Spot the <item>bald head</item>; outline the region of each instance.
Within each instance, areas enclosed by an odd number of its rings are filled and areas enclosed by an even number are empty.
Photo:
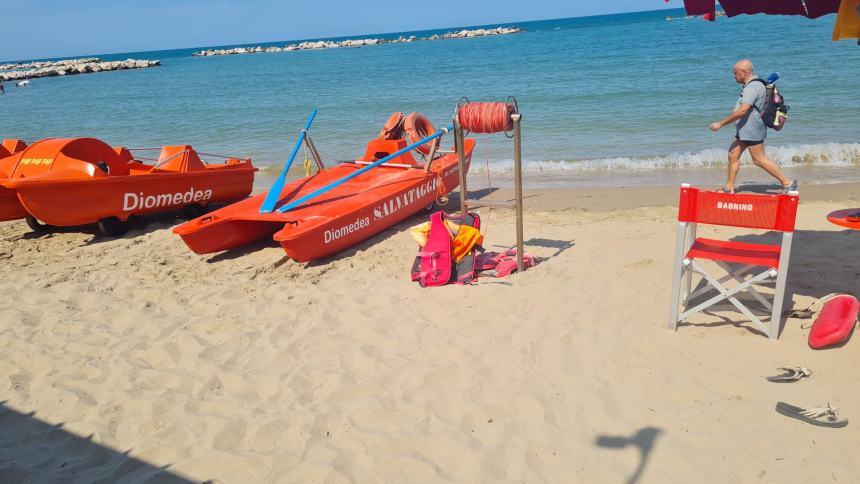
[[[752,62],[746,59],[738,61],[733,68],[733,72],[735,79],[737,83],[744,84],[755,77],[754,68]]]

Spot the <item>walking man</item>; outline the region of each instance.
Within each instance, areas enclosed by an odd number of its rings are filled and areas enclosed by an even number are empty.
[[[785,177],[779,168],[765,153],[764,141],[767,134],[767,128],[760,115],[765,106],[766,98],[766,90],[764,82],[758,82],[752,62],[748,60],[741,60],[734,65],[733,70],[735,81],[743,86],[739,99],[733,112],[723,120],[712,123],[709,128],[714,132],[731,123],[736,122],[736,134],[728,153],[728,167],[727,182],[722,190],[734,194],[735,182],[740,166],[740,157],[744,151],[748,149],[754,163],[779,181],[785,192],[797,189],[797,183]]]

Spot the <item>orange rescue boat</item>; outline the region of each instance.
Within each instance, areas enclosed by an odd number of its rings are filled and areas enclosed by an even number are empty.
[[[282,208],[299,200],[299,205],[285,212],[275,210],[268,213],[259,213],[268,193],[260,194],[179,225],[172,231],[181,236],[190,249],[199,254],[207,254],[235,248],[272,236],[293,260],[306,262],[334,254],[370,237],[433,204],[438,198],[447,194],[459,185],[458,153],[448,152],[430,162],[418,163],[409,150],[395,157],[391,155],[408,147],[406,139],[395,139],[384,129],[382,134],[369,142],[362,160],[342,163],[328,168],[321,168],[316,174],[283,185],[276,205]],[[301,203],[301,199],[390,156],[380,165],[331,189],[307,202]],[[475,141],[467,138],[463,155],[468,169]],[[425,117],[422,121],[422,130],[435,131]],[[310,141],[311,154],[317,151]]]
[[[225,163],[205,164],[191,145],[164,146],[153,165],[136,160],[128,148],[114,148],[95,138],[58,138],[39,141],[13,155],[0,160],[0,172],[7,176],[0,183],[5,192],[14,192],[22,214],[34,230],[43,229],[42,223],[58,226],[73,226],[94,223],[107,235],[119,235],[125,231],[125,221],[133,215],[170,211],[186,207],[205,207],[210,203],[236,200],[247,196],[251,191],[255,169],[249,160],[226,157]]]

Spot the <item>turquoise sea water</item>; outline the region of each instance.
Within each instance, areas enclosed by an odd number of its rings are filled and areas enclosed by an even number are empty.
[[[0,97],[1,137],[37,138],[67,136],[95,136],[115,145],[146,147],[188,143],[202,151],[249,156],[264,169],[259,178],[262,187],[283,162],[312,107],[320,110],[311,132],[325,161],[358,158],[392,111],[423,111],[439,126],[448,123],[458,98],[465,96],[473,100],[501,100],[514,94],[522,110],[527,181],[534,185],[585,185],[671,183],[684,179],[718,180],[722,175],[726,147],[734,134],[729,127],[714,135],[707,126],[730,113],[739,92],[730,72],[734,61],[750,57],[763,77],[772,71],[781,72],[780,86],[792,110],[786,130],[768,135],[768,154],[809,181],[860,180],[860,48],[852,42],[830,42],[833,15],[815,20],[790,17],[742,16],[710,23],[697,19],[666,20],[666,16],[683,16],[681,9],[508,24],[528,29],[526,33],[494,37],[444,40],[353,48],[199,58],[190,55],[195,49],[104,55],[103,59],[159,58],[163,65],[156,68],[38,79],[26,90],[6,83],[7,95]],[[472,176],[481,176],[485,169],[504,182],[511,167],[512,143],[500,135],[480,136]],[[460,28],[407,34],[423,36]],[[744,173],[766,180],[749,168]]]

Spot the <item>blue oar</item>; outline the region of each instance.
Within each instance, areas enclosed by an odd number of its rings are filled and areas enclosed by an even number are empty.
[[[288,171],[312,123],[318,110],[313,109],[304,128],[301,132],[299,137],[285,166],[279,176],[272,185],[260,208],[260,213],[272,213],[283,189]]]
[[[453,129],[453,124],[445,128],[398,151],[346,176],[314,191],[277,209],[278,212],[285,212],[312,199],[329,191],[334,188],[386,162],[441,136]]]

